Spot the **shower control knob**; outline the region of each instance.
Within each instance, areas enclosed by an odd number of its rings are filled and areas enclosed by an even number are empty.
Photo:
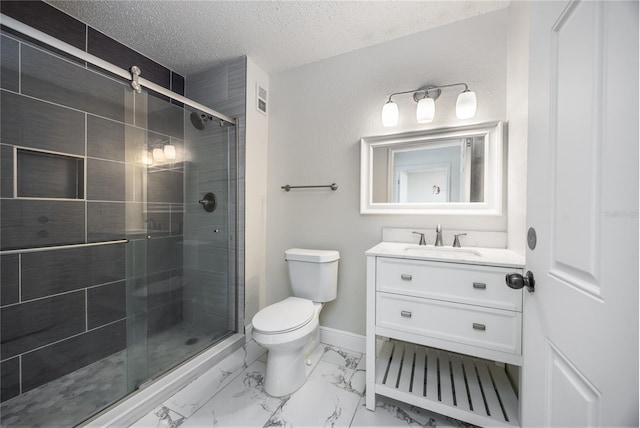
[[[202,205],[206,212],[213,212],[217,207],[217,199],[215,195],[213,193],[209,192],[204,195],[203,199],[199,200],[198,203]]]
[[[513,289],[521,289],[525,286],[529,292],[532,293],[535,291],[535,282],[533,273],[531,271],[527,271],[527,272],[524,276],[517,273],[507,274],[505,279],[508,286]]]

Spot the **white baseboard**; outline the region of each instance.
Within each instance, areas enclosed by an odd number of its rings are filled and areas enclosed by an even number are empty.
[[[358,352],[365,353],[366,347],[366,340],[365,336],[341,330],[320,326],[320,342],[326,344],[341,348]]]

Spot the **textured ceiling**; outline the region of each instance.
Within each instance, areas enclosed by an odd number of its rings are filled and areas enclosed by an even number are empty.
[[[238,56],[248,55],[270,75],[323,59],[506,7],[510,1],[431,0],[415,1],[248,1],[138,0],[134,1],[76,0],[71,1],[49,0],[47,2],[177,72],[187,75]]]

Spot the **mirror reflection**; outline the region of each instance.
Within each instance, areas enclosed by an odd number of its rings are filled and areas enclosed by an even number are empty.
[[[380,203],[484,202],[484,175],[485,141],[484,135],[460,138],[446,138],[429,141],[375,147],[372,154],[373,170],[373,203]]]
[[[501,214],[502,204],[502,170],[503,164],[502,135],[503,131],[501,121],[461,127],[429,130],[381,136],[365,137],[361,139],[361,213],[402,214],[456,213],[463,214]]]

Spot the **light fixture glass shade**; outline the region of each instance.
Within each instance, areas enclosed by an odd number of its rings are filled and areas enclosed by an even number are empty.
[[[152,153],[153,159],[154,160],[159,162],[165,160],[165,157],[164,152],[162,148],[154,148]]]
[[[416,112],[416,119],[418,123],[429,123],[433,121],[435,114],[435,103],[433,98],[426,97],[419,100],[417,105]]]
[[[174,145],[168,144],[163,147],[163,149],[164,155],[166,159],[172,160],[176,158],[176,149]]]
[[[143,165],[147,165],[149,166],[153,164],[153,160],[152,155],[151,153],[145,150],[143,150],[141,154],[141,162]]]
[[[458,96],[456,104],[456,115],[458,119],[467,119],[471,118],[475,115],[477,103],[476,98],[476,93],[468,90],[463,92]]]
[[[384,104],[382,111],[382,123],[384,127],[389,127],[396,126],[398,122],[399,113],[397,104],[391,101]]]

